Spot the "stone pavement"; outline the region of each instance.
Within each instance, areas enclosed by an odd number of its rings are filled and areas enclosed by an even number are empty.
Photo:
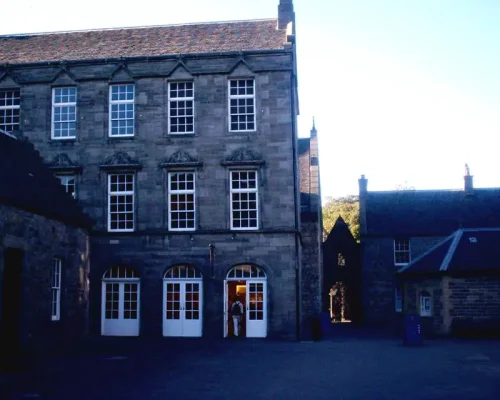
[[[3,388],[0,392],[1,400],[22,399],[106,400],[123,399],[260,399],[264,400],[323,399],[455,399],[500,399],[500,341],[435,340],[426,342],[423,347],[402,347],[400,340],[381,338],[339,338],[326,341],[305,343],[238,339],[211,341],[200,339],[171,339],[147,341],[134,339],[106,341],[81,355],[46,363],[35,371],[13,376],[3,376]]]

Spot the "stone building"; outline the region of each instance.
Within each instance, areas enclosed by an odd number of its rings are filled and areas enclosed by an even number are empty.
[[[403,293],[403,311],[407,314],[416,314],[422,316],[424,333],[428,335],[438,334],[443,335],[485,335],[500,334],[500,267],[498,263],[500,256],[500,228],[477,228],[473,229],[459,229],[439,243],[398,271],[397,277]]]
[[[63,349],[65,345],[77,340],[87,333],[88,323],[88,301],[89,245],[88,232],[93,223],[83,213],[76,203],[61,187],[32,145],[0,133],[0,347],[1,361],[12,368],[13,361],[21,357],[32,356],[42,351],[49,352]]]
[[[500,188],[473,188],[473,179],[467,168],[464,178],[464,190],[402,190],[378,192],[367,190],[367,179],[363,176],[359,179],[360,197],[361,270],[362,276],[362,294],[363,318],[365,323],[384,325],[391,324],[395,327],[400,327],[400,321],[404,311],[402,287],[395,276],[396,272],[460,229],[469,228],[495,228],[500,226]]]
[[[302,207],[299,178],[297,121],[298,105],[294,14],[292,0],[280,0],[277,19],[102,30],[4,37],[0,38],[0,98],[16,99],[16,113],[3,129],[30,140],[62,182],[96,224],[91,234],[90,327],[92,334],[118,336],[231,336],[230,305],[237,293],[243,300],[246,310],[242,328],[244,336],[296,338],[307,332],[307,321],[321,309],[321,256],[316,231],[321,232],[319,185],[311,185],[306,195],[315,200]],[[311,158],[310,175],[317,178],[318,156]]]

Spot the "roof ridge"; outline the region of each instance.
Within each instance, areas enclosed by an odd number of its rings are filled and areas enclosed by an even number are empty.
[[[0,35],[0,39],[9,38],[22,38],[28,36],[39,36],[64,34],[93,32],[112,31],[125,30],[142,29],[165,28],[169,27],[186,26],[206,25],[225,24],[253,22],[277,21],[277,18],[264,18],[260,19],[238,20],[213,21],[199,22],[190,22],[173,24],[159,25],[144,25],[138,26],[118,27],[98,28],[75,30],[67,30],[61,31],[22,33]]]

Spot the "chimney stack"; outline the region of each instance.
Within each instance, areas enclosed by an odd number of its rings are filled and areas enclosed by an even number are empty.
[[[280,0],[278,8],[278,29],[287,29],[290,23],[292,23],[291,28],[291,32],[288,34],[295,35],[295,16],[293,4],[293,0]]]
[[[470,170],[468,164],[465,164],[465,168],[464,185],[464,191],[466,195],[474,193],[473,192],[473,176],[470,175]]]
[[[360,197],[367,194],[367,184],[368,182],[364,174],[363,176],[362,174],[360,179],[358,179],[359,187],[359,195]]]

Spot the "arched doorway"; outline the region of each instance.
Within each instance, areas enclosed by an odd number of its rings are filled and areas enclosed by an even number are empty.
[[[224,337],[230,336],[232,329],[232,321],[230,321],[230,311],[234,296],[238,295],[245,308],[242,324],[242,336],[251,337],[267,337],[267,277],[264,271],[258,267],[253,265],[244,264],[233,267],[228,273],[224,285]]]
[[[138,275],[135,270],[129,267],[119,266],[114,266],[105,272],[102,279],[102,287],[101,334],[105,336],[139,336],[140,287],[140,280]]]
[[[193,267],[185,265],[180,265],[169,268],[166,272],[163,279],[163,336],[186,337],[202,337],[202,289],[203,287],[202,274]]]

